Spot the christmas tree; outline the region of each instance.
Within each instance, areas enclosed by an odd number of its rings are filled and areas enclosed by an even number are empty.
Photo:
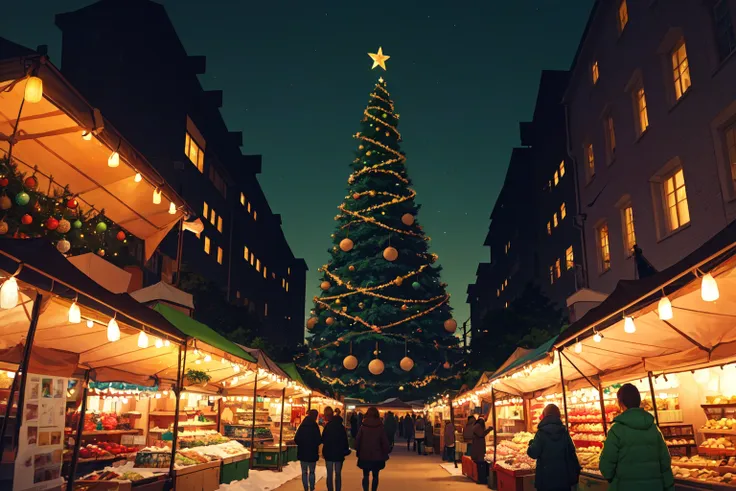
[[[437,255],[429,252],[429,240],[417,219],[419,209],[405,163],[406,157],[400,149],[401,135],[398,129],[399,119],[385,81],[379,77],[363,114],[360,131],[354,135],[357,146],[348,181],[348,193],[337,217],[330,262],[320,268],[322,294],[314,299],[315,305],[307,324],[309,332],[310,362],[306,368],[342,395],[374,400],[398,395],[407,400],[419,398],[432,392],[434,383],[448,380],[456,375],[455,365],[457,340],[453,335],[457,326],[451,315],[449,296],[440,280],[440,267],[436,266]],[[377,54],[371,54],[375,65],[385,69],[385,56],[380,48]]]

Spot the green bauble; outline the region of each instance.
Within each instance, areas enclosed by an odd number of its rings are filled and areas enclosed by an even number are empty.
[[[95,228],[98,233],[104,233],[106,230],[107,232],[107,224],[104,222],[101,221],[97,223]]]
[[[415,281],[415,282],[412,283],[412,287],[416,290],[419,290],[421,288],[421,284],[420,283]]]
[[[83,225],[81,220],[78,219],[74,221],[73,224],[74,229],[81,229],[82,225]]]
[[[15,201],[18,205],[23,206],[27,205],[28,204],[30,200],[30,196],[25,192],[19,192],[15,197]]]

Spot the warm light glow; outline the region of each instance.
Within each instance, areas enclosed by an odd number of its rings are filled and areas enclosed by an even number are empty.
[[[158,350],[159,349],[163,347],[163,342],[160,338],[156,338],[155,342],[155,346]]]
[[[239,379],[238,377],[233,377],[231,384],[232,385],[238,384],[237,383]]]
[[[669,320],[673,318],[673,314],[672,307],[670,300],[665,296],[659,300],[658,307],[659,318],[664,321]]]
[[[719,291],[717,283],[714,277],[709,273],[702,277],[701,282],[701,296],[704,301],[711,302],[715,301],[719,299]]]
[[[236,364],[235,363],[232,367],[234,372],[237,373],[241,372],[240,371],[240,366]]]
[[[81,312],[79,306],[74,301],[69,308],[68,316],[68,320],[70,324],[76,324],[81,322]]]
[[[118,167],[120,162],[120,159],[119,154],[117,151],[113,151],[109,157],[108,160],[108,166],[112,168]]]
[[[120,330],[115,318],[111,318],[108,324],[107,329],[107,338],[109,342],[115,342],[119,340],[121,336]]]
[[[83,140],[88,141],[90,141],[92,138],[92,132],[88,131],[84,131],[83,130],[82,135]]]
[[[94,321],[90,319],[88,319],[86,323],[86,324],[88,328],[92,328],[94,325]]]
[[[632,334],[636,332],[636,328],[633,317],[625,317],[624,324],[624,331],[629,334]]]
[[[138,347],[143,349],[148,348],[149,344],[148,336],[145,332],[141,331],[139,334],[137,343]]]
[[[594,342],[599,343],[602,341],[602,336],[598,333],[596,331],[593,338]]]
[[[140,173],[136,173],[135,178],[134,176],[134,181],[137,183],[142,181],[142,177]]]
[[[16,375],[16,373],[12,371],[7,371],[7,377],[10,379],[14,379]]]
[[[17,306],[19,298],[18,284],[15,278],[11,276],[4,282],[0,288],[0,308],[5,309],[11,309]]]
[[[210,362],[212,359],[210,355],[208,353],[206,356],[205,354],[204,361],[206,362]]]
[[[37,103],[41,101],[43,97],[43,81],[39,77],[31,76],[27,79],[25,88],[24,97],[25,101],[31,103]]]
[[[156,188],[153,192],[153,204],[160,204],[162,199],[162,191]]]
[[[583,347],[582,348],[582,343],[578,341],[575,345],[574,348],[574,352],[578,354],[582,353]]]
[[[170,345],[170,342],[167,338],[164,342],[164,346],[167,347],[171,346]]]
[[[195,359],[195,364],[199,365],[200,363],[201,365],[202,361],[201,359],[197,359],[196,361]]]
[[[172,202],[170,202],[169,210],[169,214],[176,214],[176,205]]]

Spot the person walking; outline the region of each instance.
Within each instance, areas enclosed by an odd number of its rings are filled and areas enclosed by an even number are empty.
[[[535,475],[535,488],[539,491],[570,491],[573,486],[577,485],[581,469],[576,453],[574,444],[565,426],[562,422],[559,407],[553,404],[548,404],[543,411],[542,419],[538,426],[538,431],[529,444],[526,454],[531,458],[537,460]]]
[[[414,426],[414,422],[409,414],[407,414],[403,422],[404,432],[404,436],[407,442],[407,451],[410,451],[410,447],[411,443],[414,439],[414,432],[415,434]]]
[[[466,455],[472,455],[472,448],[473,430],[476,420],[476,418],[472,415],[470,415],[467,420],[467,422],[463,430],[463,441],[466,443],[467,447],[466,451]]]
[[[458,468],[457,464],[455,448],[456,444],[455,429],[454,425],[450,419],[446,423],[444,430],[444,438],[445,460],[454,462],[455,468]]]
[[[604,478],[609,481],[609,491],[674,491],[674,479],[671,467],[671,458],[665,441],[651,414],[641,408],[641,396],[637,388],[631,384],[624,384],[617,392],[618,403],[622,413],[615,417],[604,444],[600,459],[600,470]]]
[[[487,479],[488,473],[487,464],[485,460],[486,446],[485,437],[493,430],[492,426],[486,429],[485,422],[481,415],[476,421],[473,427],[471,459],[476,463],[478,474],[479,484],[487,484]]]
[[[351,414],[350,421],[350,433],[352,438],[355,439],[357,436],[358,431],[359,427],[357,414],[358,413],[354,412]]]
[[[396,420],[392,412],[389,411],[386,415],[384,419],[384,425],[387,436],[389,443],[389,453],[391,453],[393,449],[395,440],[396,426]]]
[[[316,463],[319,459],[319,447],[322,441],[319,427],[317,423],[318,411],[314,409],[309,411],[296,432],[294,440],[297,446],[297,457],[300,462],[302,473],[302,480],[304,491],[314,491],[315,487],[315,477]]]
[[[369,479],[372,475],[372,480],[371,491],[377,491],[379,483],[379,472],[385,467],[385,463],[389,457],[389,443],[384,426],[381,421],[378,411],[375,407],[370,407],[367,411],[362,425],[359,430],[356,441],[356,453],[358,460],[358,466],[363,472],[363,478],[362,483],[363,491],[369,491]]]
[[[398,434],[400,438],[403,437],[404,429],[404,417],[402,416],[400,416],[398,422]]]
[[[328,422],[325,427],[322,434],[323,450],[322,448],[323,456],[326,462],[327,478],[327,487],[328,491],[341,491],[341,474],[345,456],[350,454],[347,433],[343,425],[343,419],[333,411],[331,407],[324,408],[324,415]]]
[[[431,421],[429,417],[425,417],[425,434],[424,447],[423,451],[424,455],[430,455],[430,450],[434,451],[434,429]]]
[[[425,425],[424,418],[420,414],[416,419],[414,427],[415,437],[415,445],[417,453],[420,455],[422,454],[422,447],[425,442]]]

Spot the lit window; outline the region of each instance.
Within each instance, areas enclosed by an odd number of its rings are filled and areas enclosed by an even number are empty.
[[[635,98],[638,115],[638,126],[640,134],[644,133],[647,129],[649,125],[646,98],[645,92],[643,86],[640,85],[635,92]]]
[[[558,171],[555,171],[553,178],[554,183],[555,187],[559,182],[559,176]]]
[[[184,152],[187,156],[193,165],[202,173],[204,168],[203,162],[204,154],[204,150],[200,149],[200,148],[192,138],[188,131],[186,132],[185,141],[185,148]]]
[[[563,159],[559,165],[559,175],[561,179],[565,174],[565,163]]]
[[[291,269],[289,266],[287,269],[287,275],[290,275],[291,273]]]
[[[505,304],[504,308],[507,309],[509,305],[509,304],[508,302],[505,302]]]
[[[591,72],[592,80],[593,84],[596,84],[599,78],[599,66],[597,61],[594,61],[591,68]]]
[[[554,267],[550,265],[549,270],[550,280],[550,284],[553,284],[554,282]]]
[[[685,41],[681,41],[672,53],[672,61],[676,100],[677,98],[678,101],[691,85],[689,66],[686,49]]]
[[[574,256],[573,247],[571,246],[566,249],[566,256],[565,254],[566,262],[566,269],[569,270],[573,268],[574,266]]]
[[[217,216],[215,211],[212,207],[212,209],[210,209],[210,222],[213,226],[216,225],[216,218]]]
[[[555,262],[555,273],[557,278],[560,278],[561,274],[561,261],[558,257]]]
[[[588,144],[585,148],[585,154],[587,166],[587,174],[589,179],[595,175],[595,162],[593,146],[592,144]]]
[[[628,21],[628,10],[626,0],[621,0],[618,10],[618,19],[619,31],[623,31]]]
[[[206,220],[209,214],[209,208],[207,202],[204,202],[203,205],[203,216]]]
[[[204,249],[205,253],[209,254],[210,252],[210,240],[209,238],[205,236],[204,239]]]
[[[254,210],[253,212],[253,216],[254,220],[257,220],[257,211]]]
[[[607,272],[610,268],[610,256],[609,235],[607,223],[603,222],[597,229],[599,258],[600,263],[599,266],[601,272]]]
[[[504,286],[507,287],[508,285],[508,277],[504,282]]]
[[[265,303],[264,306],[264,316],[268,316],[268,303]]]
[[[613,118],[609,115],[606,119],[606,141],[608,148],[607,147],[609,161],[612,161],[615,156],[616,144],[616,140],[614,124]]]
[[[252,251],[250,254],[250,262],[251,266],[255,266],[255,257]]]
[[[218,232],[222,233],[223,229],[223,221],[221,216],[218,216],[217,221],[217,228]]]
[[[240,204],[244,206],[245,204],[245,197],[244,193],[241,192],[240,195]]]
[[[552,222],[554,227],[556,228],[558,225],[558,216],[556,212],[553,214],[553,218]]]
[[[285,288],[286,280],[284,279],[282,279],[282,288]]]
[[[272,279],[276,279],[276,275],[273,271],[272,274]]]
[[[241,293],[238,289],[238,291],[236,291],[236,298],[239,299],[241,298]]]
[[[244,252],[243,256],[246,261],[246,263],[249,259],[249,250],[247,246],[244,246]]]
[[[257,271],[260,272],[261,270],[261,263],[259,259],[256,259],[256,266],[255,266]]]
[[[497,289],[497,297],[500,297],[500,289]]]
[[[218,264],[222,264],[223,260],[223,251],[221,247],[218,247],[217,250],[217,260]]]
[[[552,230],[551,226],[551,222],[548,222],[547,225],[547,231],[548,235],[551,235],[551,230]]]
[[[247,204],[247,209],[248,213],[251,213],[251,204],[249,201]]]
[[[631,256],[633,254],[633,250],[636,243],[633,209],[631,205],[627,205],[622,210],[622,216],[624,227],[624,245],[627,256]]]
[[[286,282],[286,291],[288,294],[289,290],[289,284],[290,283]]]
[[[727,144],[728,157],[730,164],[732,179],[736,182],[736,123],[732,123],[729,127],[726,128],[725,133],[726,144]]]
[[[561,204],[560,213],[561,220],[565,218],[566,216],[566,206],[564,202]]]
[[[266,279],[267,279],[267,267],[264,266],[263,271],[263,278]]]
[[[729,6],[729,0],[716,0],[713,5],[712,10],[715,27],[715,32],[719,56],[722,61],[731,54],[736,48],[736,37],[734,33],[732,17]]]
[[[690,219],[683,170],[679,169],[675,174],[665,180],[664,187],[669,230],[673,231],[689,223]]]

